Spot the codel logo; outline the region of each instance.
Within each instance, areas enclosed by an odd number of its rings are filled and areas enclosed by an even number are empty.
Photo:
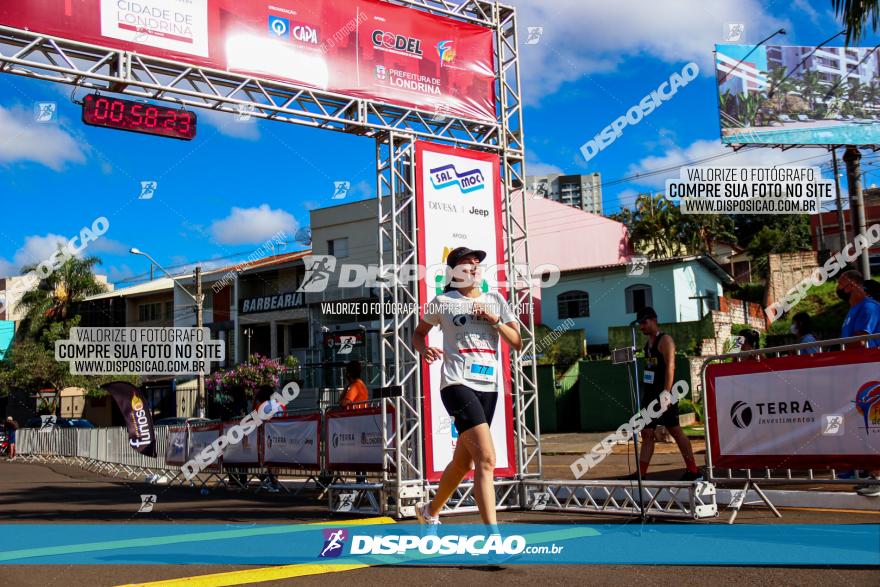
[[[373,31],[371,37],[374,47],[383,50],[389,50],[409,55],[415,57],[421,58],[423,54],[421,47],[421,40],[415,38],[383,31],[378,29]]]
[[[866,431],[875,426],[880,426],[880,381],[869,381],[861,386],[857,392],[855,402],[857,412],[863,416]]]
[[[466,194],[478,190],[485,189],[485,178],[481,170],[477,168],[464,171],[460,173],[452,163],[435,168],[429,170],[431,182],[435,189],[440,190],[455,186],[458,186],[462,194]]]
[[[751,407],[745,402],[741,401],[737,401],[732,406],[730,412],[731,421],[737,428],[744,429],[750,425],[753,416]]]

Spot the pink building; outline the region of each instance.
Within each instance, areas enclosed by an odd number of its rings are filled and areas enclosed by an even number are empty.
[[[633,254],[625,225],[603,216],[587,212],[541,197],[536,197],[530,192],[526,191],[525,205],[526,209],[530,265],[533,272],[543,265],[555,265],[563,272],[567,270],[619,264],[628,262]],[[521,205],[522,191],[514,193],[513,209],[515,217],[521,220]],[[540,288],[535,288],[533,294],[536,303],[535,314],[535,323],[541,323]]]

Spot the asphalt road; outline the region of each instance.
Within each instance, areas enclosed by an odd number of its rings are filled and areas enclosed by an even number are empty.
[[[322,585],[344,581],[365,585],[474,585],[490,581],[513,585],[632,584],[636,581],[657,582],[709,581],[714,585],[879,585],[880,568],[776,567],[576,566],[391,567],[383,566],[267,581],[270,575],[253,567],[226,565],[104,565],[6,565],[0,584],[69,587],[135,584],[174,579],[173,584],[189,585],[252,584],[269,585]],[[159,486],[102,477],[72,466],[13,463],[0,462],[0,521],[4,524],[51,523],[217,523],[303,523],[339,520],[308,495],[272,494],[215,490],[205,496],[190,488]],[[880,512],[860,512],[784,510],[784,518],[776,519],[766,509],[746,509],[739,515],[739,524],[847,523],[852,524],[880,524]],[[560,513],[512,512],[499,515],[502,522],[571,523],[572,515]],[[658,455],[658,476],[674,478],[677,474],[677,455]],[[156,510],[149,514],[137,514],[142,492],[158,494]],[[546,470],[562,470],[572,458],[566,455],[544,457]],[[629,518],[590,516],[584,523],[637,523]],[[202,581],[183,578],[249,570],[247,574]],[[457,523],[479,522],[477,516],[465,515],[454,518]],[[4,526],[3,531],[13,531],[14,526]]]

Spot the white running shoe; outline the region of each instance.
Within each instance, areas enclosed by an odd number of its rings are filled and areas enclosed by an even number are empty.
[[[876,480],[871,484],[866,485],[857,491],[858,495],[869,497],[880,497],[880,480]]]
[[[429,504],[424,502],[418,502],[416,505],[416,513],[419,523],[425,525],[440,525],[441,523],[438,516],[430,516],[428,509]]]

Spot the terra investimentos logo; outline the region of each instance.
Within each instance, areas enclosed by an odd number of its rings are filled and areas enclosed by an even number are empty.
[[[789,401],[755,402],[754,405],[744,401],[735,401],[730,410],[730,419],[734,426],[741,429],[747,429],[753,424],[758,425],[781,424],[809,424],[815,422],[814,410],[810,400],[791,400]]]

